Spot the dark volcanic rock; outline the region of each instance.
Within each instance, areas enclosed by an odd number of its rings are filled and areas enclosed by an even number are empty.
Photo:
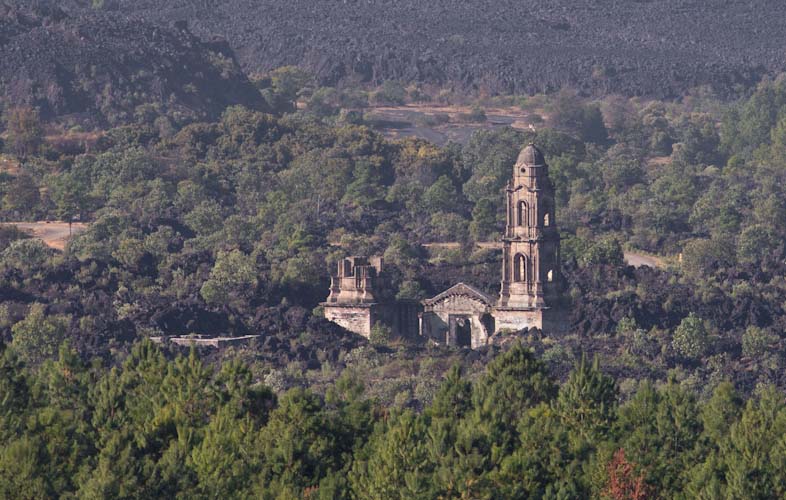
[[[223,35],[235,49],[244,67],[254,72],[288,64],[299,64],[316,71],[325,83],[333,83],[350,75],[372,83],[387,79],[418,80],[500,91],[534,92],[554,89],[567,84],[592,93],[618,92],[637,95],[670,96],[700,84],[711,83],[722,91],[757,80],[761,75],[786,69],[786,54],[781,43],[786,35],[786,2],[776,0],[440,0],[107,0],[107,5],[118,12],[166,24],[186,20],[193,31],[202,36]],[[70,0],[72,8],[87,0]]]
[[[116,124],[132,120],[142,105],[154,105],[174,118],[215,119],[228,105],[242,104],[255,109],[265,109],[264,101],[239,67],[229,46],[223,42],[204,42],[186,30],[175,27],[165,27],[132,20],[118,14],[85,12],[67,14],[58,8],[18,8],[0,4],[0,98],[5,106],[27,104],[38,107],[45,118],[72,114],[103,123]]]

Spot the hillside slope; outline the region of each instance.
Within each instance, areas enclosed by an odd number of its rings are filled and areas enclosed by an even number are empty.
[[[17,8],[0,4],[0,98],[5,106],[23,103],[38,107],[45,118],[75,114],[91,120],[112,124],[130,121],[143,105],[157,106],[174,116],[215,119],[229,104],[240,104],[259,109],[264,108],[264,103],[237,63],[229,46],[224,42],[205,43],[184,28],[164,27],[128,19],[115,13],[65,12],[57,8]]]
[[[632,95],[673,96],[701,84],[711,83],[721,92],[730,92],[736,84],[751,84],[765,74],[786,70],[786,55],[781,42],[786,34],[786,3],[776,0],[479,0],[436,0],[425,2],[414,0],[185,0],[106,0],[106,9],[158,22],[186,21],[199,36],[221,35],[229,41],[246,69],[254,72],[288,64],[301,64],[315,71],[329,85],[349,76],[373,82],[389,79],[415,80],[440,83],[452,82],[466,88],[479,87],[494,91],[534,92],[554,89],[567,84],[594,94],[617,92]]]

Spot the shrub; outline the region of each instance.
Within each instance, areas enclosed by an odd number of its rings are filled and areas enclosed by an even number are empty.
[[[758,357],[764,355],[779,338],[767,329],[763,329],[755,326],[749,326],[743,335],[742,340],[742,352],[745,357]]]
[[[405,89],[399,82],[393,81],[386,81],[383,85],[381,89],[374,94],[375,100],[380,104],[403,105],[407,94]]]
[[[461,121],[475,123],[482,123],[488,120],[484,110],[478,106],[473,106],[469,113],[460,113],[459,117]]]
[[[422,126],[426,127],[430,127],[442,125],[450,122],[450,116],[445,113],[437,113],[433,114],[424,114],[417,116],[415,120],[416,124]]]
[[[690,358],[695,359],[700,357],[706,352],[708,345],[708,334],[702,319],[691,313],[688,317],[684,318],[673,334],[672,347],[681,355]]]
[[[584,267],[603,264],[618,265],[622,264],[624,260],[624,254],[620,241],[611,236],[605,236],[587,248],[579,258],[580,264]]]
[[[369,339],[372,344],[377,345],[385,345],[391,340],[392,336],[392,332],[391,328],[381,323],[377,322],[372,328],[371,330]]]
[[[626,336],[631,334],[635,332],[638,327],[634,318],[629,317],[625,317],[619,321],[617,325],[616,330],[617,335],[622,336]]]

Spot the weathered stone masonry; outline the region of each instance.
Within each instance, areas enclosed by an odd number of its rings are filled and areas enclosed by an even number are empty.
[[[531,143],[521,151],[513,168],[512,177],[506,188],[506,227],[502,239],[503,248],[500,292],[497,301],[469,285],[460,283],[421,303],[422,311],[418,315],[418,304],[402,302],[377,302],[374,295],[375,282],[382,271],[383,259],[355,257],[342,260],[332,278],[330,295],[323,305],[326,318],[368,338],[374,323],[388,324],[396,335],[407,336],[417,333],[440,343],[475,348],[486,344],[492,335],[536,327],[548,333],[563,330],[566,313],[559,307],[562,282],[560,271],[560,239],[556,224],[554,189],[548,174],[548,167],[540,150]]]
[[[380,257],[348,257],[338,263],[335,273],[331,273],[331,283],[330,294],[323,306],[325,317],[347,329],[369,338],[371,330],[376,323],[381,323],[390,327],[395,336],[410,336],[418,330],[418,306],[417,302],[377,300],[376,291],[377,283],[383,270],[384,260]]]

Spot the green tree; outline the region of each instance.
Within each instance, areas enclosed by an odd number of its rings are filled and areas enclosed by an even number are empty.
[[[392,329],[388,326],[382,323],[378,322],[372,326],[370,333],[369,340],[372,344],[379,345],[387,345],[392,339]]]
[[[7,190],[3,198],[3,208],[14,213],[13,217],[17,218],[24,217],[34,217],[36,210],[40,203],[40,193],[38,185],[32,176],[25,173],[21,173],[16,176]]]
[[[493,234],[497,233],[497,205],[488,199],[480,199],[474,206],[472,210],[472,220],[469,227],[470,236],[476,241],[486,241]]]
[[[593,243],[579,256],[579,261],[584,267],[600,265],[621,265],[624,261],[624,253],[621,244],[617,238],[610,236],[606,236]]]
[[[464,417],[472,408],[472,384],[462,376],[461,366],[457,364],[451,367],[435,396],[427,412],[433,418],[440,418],[459,419]]]
[[[184,218],[185,222],[198,234],[204,236],[212,234],[220,230],[224,219],[220,205],[212,200],[206,200],[199,204],[190,212]]]
[[[31,406],[31,389],[29,383],[27,369],[14,350],[3,346],[0,358],[0,443],[7,443],[9,439],[21,432]]]
[[[6,144],[10,146],[13,153],[23,157],[34,155],[40,147],[43,141],[43,130],[38,110],[28,106],[19,106],[6,109],[4,116],[4,120],[7,133]]]
[[[88,389],[93,379],[77,353],[67,341],[60,345],[57,360],[46,360],[39,370],[35,389],[38,397],[39,408],[28,421],[28,433],[41,438],[41,460],[47,471],[47,480],[52,490],[61,493],[74,491],[78,482],[78,476],[83,466],[95,452],[95,435],[88,422],[90,411],[88,399]]]
[[[69,225],[69,234],[71,231],[72,220],[76,217],[82,218],[83,211],[87,209],[88,197],[88,187],[75,176],[71,174],[60,174],[50,179],[49,186],[50,195],[55,204],[58,218],[67,221]]]
[[[309,86],[313,82],[313,77],[304,70],[294,66],[285,66],[273,70],[270,75],[273,88],[275,92],[284,97],[286,100],[294,102]]]
[[[374,95],[377,101],[383,104],[398,105],[404,104],[406,96],[406,90],[401,83],[393,80],[386,80],[378,91]]]
[[[692,313],[684,318],[674,332],[672,342],[672,347],[681,355],[693,359],[699,358],[704,355],[709,345],[709,337],[703,320]]]
[[[608,134],[603,120],[603,116],[598,106],[593,104],[584,104],[576,93],[567,89],[562,89],[551,103],[550,118],[555,127],[578,133],[582,140],[589,142],[602,143],[608,140]]]
[[[342,201],[346,205],[365,208],[384,199],[385,189],[383,184],[384,178],[383,166],[379,161],[360,160],[355,165],[353,175],[353,180],[346,188]]]
[[[37,365],[47,359],[52,359],[57,355],[59,347],[65,337],[69,327],[70,318],[62,315],[46,315],[44,304],[34,303],[30,308],[25,318],[12,327],[12,346],[19,354],[20,358],[32,365]]]
[[[628,458],[641,466],[647,483],[655,489],[655,494],[667,497],[673,497],[683,490],[688,479],[690,466],[696,463],[702,450],[696,448],[701,432],[701,424],[694,396],[683,388],[671,382],[660,389],[656,391],[649,382],[645,381],[631,400],[620,408],[614,427],[613,434],[620,437],[619,446],[624,449]]]
[[[0,254],[2,261],[7,267],[28,270],[39,269],[45,266],[54,253],[52,249],[48,248],[41,240],[31,238],[29,239],[20,239],[13,242]]]
[[[742,352],[744,356],[752,358],[757,358],[777,349],[778,336],[767,329],[764,329],[751,325],[745,331],[742,337]]]
[[[474,413],[469,420],[479,438],[478,445],[482,453],[493,454],[492,461],[498,460],[512,449],[516,441],[516,426],[520,418],[532,407],[541,402],[552,400],[556,394],[556,386],[548,374],[545,365],[534,357],[530,350],[518,343],[506,352],[498,357],[488,365],[485,375],[474,385],[473,400]]]
[[[360,459],[355,461],[350,476],[350,484],[355,495],[362,499],[422,499],[435,498],[434,485],[431,475],[434,465],[430,460],[426,442],[428,441],[428,429],[423,418],[408,411],[394,418],[383,430],[373,435]]]
[[[437,181],[428,188],[423,195],[423,205],[427,212],[434,213],[442,211],[446,212],[457,211],[460,198],[452,181],[446,176],[441,176]]]
[[[189,457],[189,464],[196,474],[197,484],[195,493],[197,498],[225,498],[250,496],[253,483],[253,474],[261,467],[253,438],[255,427],[250,419],[236,419],[232,410],[228,407],[221,407],[212,417],[205,429],[204,438],[199,445],[195,446]]]
[[[336,89],[327,87],[320,87],[313,92],[307,103],[307,109],[318,116],[325,117],[337,114],[339,110],[337,101],[339,97]]]
[[[24,500],[35,500],[43,498],[51,498],[55,496],[46,483],[46,470],[41,461],[40,443],[36,438],[26,435],[5,444],[0,451],[0,497]]]
[[[779,242],[779,238],[773,233],[772,228],[761,224],[757,224],[744,228],[737,239],[737,256],[740,262],[747,263],[755,263],[760,262],[766,256],[772,252]]]
[[[743,400],[730,382],[723,382],[714,389],[711,399],[701,408],[701,415],[704,434],[707,436],[709,442],[716,446],[721,446],[726,438],[732,425],[737,421],[743,407]]]
[[[782,436],[786,430],[786,416],[783,399],[780,393],[772,387],[766,387],[758,397],[749,400],[739,420],[733,424],[724,446],[722,455],[728,471],[726,475],[728,498],[764,499],[784,495],[781,465],[786,465],[783,461],[773,460],[773,446],[780,442]]]
[[[219,251],[209,278],[201,287],[200,293],[205,301],[209,304],[218,306],[229,305],[237,307],[243,306],[255,292],[258,283],[257,272],[252,256],[247,255],[239,250],[233,250],[228,252]]]
[[[280,488],[289,488],[298,491],[308,487],[318,486],[320,480],[330,472],[339,469],[338,442],[319,398],[311,392],[298,388],[289,391],[282,396],[278,407],[271,413],[268,425],[260,432],[259,445],[264,457],[264,461],[258,485],[262,487],[271,483]]]
[[[567,381],[560,387],[558,396],[555,402],[555,408],[562,421],[563,425],[582,436],[590,442],[595,442],[603,437],[611,426],[616,414],[617,392],[614,380],[600,371],[598,357],[588,364],[584,355],[571,372]]]

